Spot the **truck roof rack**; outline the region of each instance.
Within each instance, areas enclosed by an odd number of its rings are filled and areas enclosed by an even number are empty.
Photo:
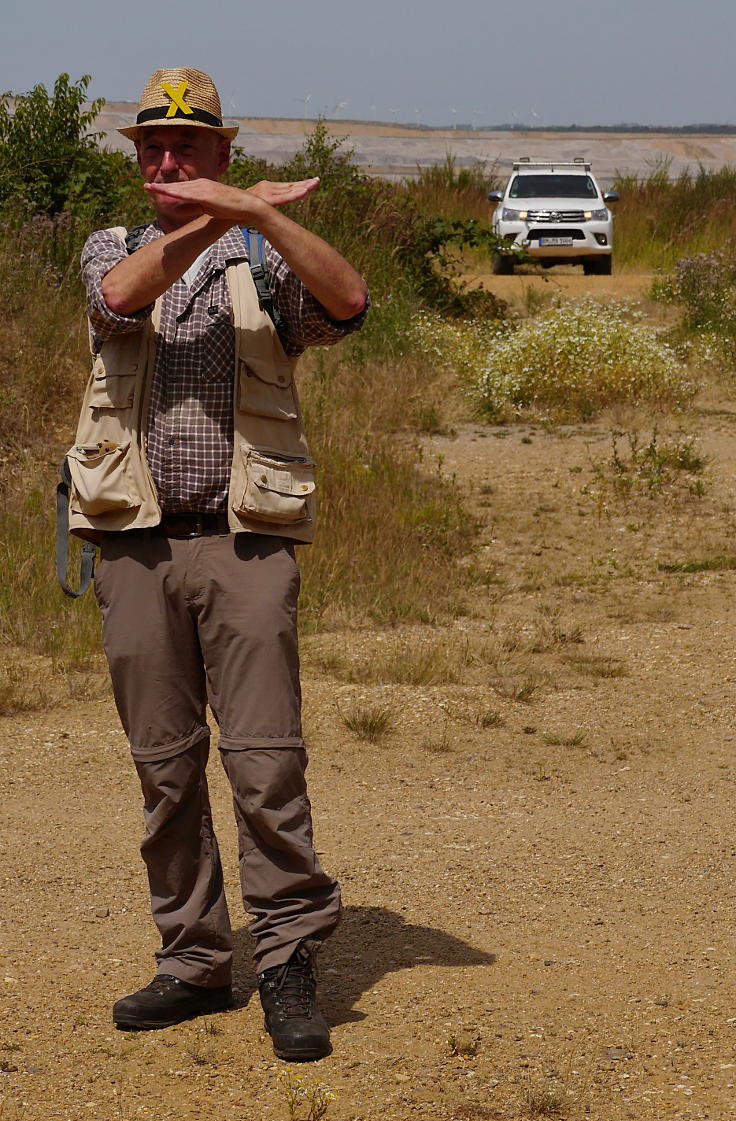
[[[541,167],[550,170],[554,170],[560,168],[574,168],[586,171],[591,171],[591,162],[581,157],[576,157],[572,160],[565,161],[549,160],[540,160],[530,157],[521,157],[513,163],[512,170],[526,169],[533,167]]]

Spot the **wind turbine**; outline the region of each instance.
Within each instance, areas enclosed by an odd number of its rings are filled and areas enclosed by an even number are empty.
[[[341,101],[336,103],[332,111],[333,118],[335,118],[340,111],[345,108],[349,105],[349,101]]]
[[[308,110],[308,104],[312,97],[311,93],[307,93],[303,98],[294,98],[294,100],[302,104],[304,108],[303,113],[303,118],[307,119],[309,115]]]

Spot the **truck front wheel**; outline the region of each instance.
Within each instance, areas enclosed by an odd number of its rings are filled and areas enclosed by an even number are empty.
[[[491,255],[491,270],[494,275],[512,275],[514,271],[514,263],[511,257],[503,254],[495,253]]]

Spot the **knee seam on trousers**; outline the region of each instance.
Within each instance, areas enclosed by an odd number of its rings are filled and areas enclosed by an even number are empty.
[[[130,748],[133,759],[139,763],[155,762],[174,757],[185,752],[204,740],[209,739],[210,733],[209,727],[200,728],[184,737],[164,745],[158,746],[151,749],[145,748],[138,748],[131,744]]]

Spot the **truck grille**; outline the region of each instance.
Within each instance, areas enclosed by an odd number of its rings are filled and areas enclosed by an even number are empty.
[[[541,237],[560,237],[569,238],[573,240],[585,240],[585,235],[582,230],[573,228],[565,228],[545,226],[539,229],[533,228],[529,230],[527,236],[529,240],[535,240]]]
[[[537,222],[576,222],[583,221],[583,210],[573,211],[535,210],[529,210],[527,214],[527,220]]]

